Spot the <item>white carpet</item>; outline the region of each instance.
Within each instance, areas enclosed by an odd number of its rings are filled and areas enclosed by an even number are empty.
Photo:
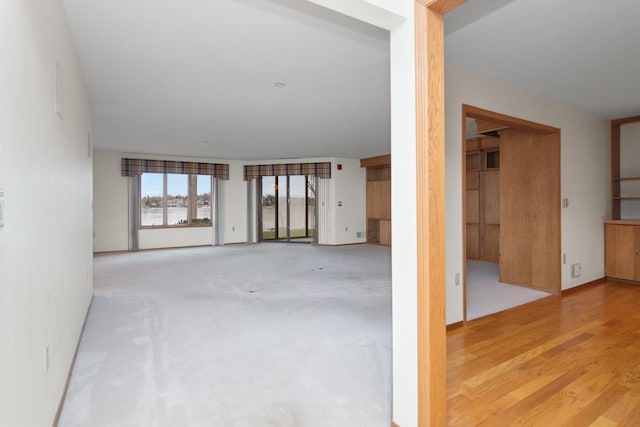
[[[470,320],[501,311],[539,299],[550,295],[549,293],[524,287],[506,284],[499,282],[498,264],[480,261],[471,260],[467,260],[467,320]]]
[[[95,293],[59,426],[136,426],[260,427],[273,426],[338,426],[389,427],[391,420],[391,286],[390,249],[378,246],[314,247],[310,245],[282,244],[255,245],[167,250],[97,257],[95,261]]]

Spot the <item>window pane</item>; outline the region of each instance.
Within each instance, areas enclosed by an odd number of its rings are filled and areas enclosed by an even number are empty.
[[[188,175],[178,174],[167,174],[167,225],[188,224]]]
[[[289,203],[289,215],[290,237],[294,238],[307,237],[306,225],[307,217],[306,219],[305,194],[306,176],[289,176],[289,183],[290,187],[289,194],[290,198]]]
[[[288,177],[284,176],[277,177],[276,186],[278,197],[278,232],[277,239],[287,239],[287,178]]]
[[[196,203],[197,207],[196,216],[192,220],[193,224],[212,224],[212,195],[211,188],[212,176],[197,175],[197,193]]]
[[[307,192],[308,196],[307,201],[307,206],[308,236],[312,237],[315,236],[316,232],[315,203],[316,204],[316,177],[307,177]]]
[[[276,208],[275,195],[276,194],[275,187],[275,177],[271,176],[261,177],[262,189],[262,240],[272,240],[276,238],[276,230],[275,226],[276,222],[275,215]]]
[[[164,203],[163,196],[163,174],[157,173],[145,173],[141,175],[141,226],[159,226],[163,225],[163,207]]]

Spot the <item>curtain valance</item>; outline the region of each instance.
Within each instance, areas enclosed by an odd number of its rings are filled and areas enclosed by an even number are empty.
[[[246,181],[263,176],[288,176],[297,175],[316,176],[320,178],[327,179],[331,178],[331,162],[322,162],[318,163],[299,163],[277,164],[253,165],[244,165],[244,180]]]
[[[162,160],[156,160],[134,159],[122,158],[121,163],[121,176],[135,176],[144,173],[164,173],[187,174],[210,175],[223,180],[229,180],[229,164],[202,163]]]

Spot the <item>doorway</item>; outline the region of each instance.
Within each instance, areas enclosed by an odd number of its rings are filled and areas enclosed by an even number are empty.
[[[260,186],[259,227],[259,236],[261,242],[277,241],[284,242],[315,243],[317,238],[317,225],[316,198],[317,178],[312,176],[296,175],[288,176],[264,176],[260,178]]]
[[[560,164],[560,129],[469,106],[463,105],[462,157],[463,189],[463,255],[465,263],[463,270],[464,321],[468,321],[471,299],[478,294],[476,288],[471,289],[469,285],[486,284],[492,275],[495,295],[490,298],[492,311],[479,311],[484,315],[527,302],[551,294],[559,294],[561,289]],[[468,119],[474,119],[477,127],[474,134],[470,134],[467,128]],[[471,317],[478,317],[476,304]],[[503,303],[494,303],[502,297]]]

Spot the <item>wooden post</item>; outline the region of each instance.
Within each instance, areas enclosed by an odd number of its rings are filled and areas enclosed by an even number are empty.
[[[420,427],[446,425],[446,375],[445,274],[445,253],[444,118],[444,33],[443,12],[438,9],[445,2],[426,2],[417,1],[415,5],[416,59],[416,99],[417,131],[416,152],[417,198],[418,336],[418,423]]]

